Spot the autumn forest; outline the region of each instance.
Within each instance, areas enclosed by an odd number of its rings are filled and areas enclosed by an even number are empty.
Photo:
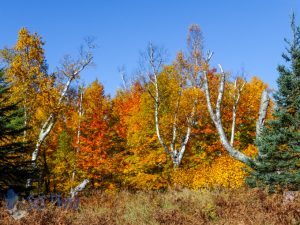
[[[62,193],[73,197],[81,193],[89,193],[96,190],[106,195],[121,193],[125,190],[132,194],[137,193],[169,193],[175,190],[199,191],[204,190],[218,190],[232,193],[236,190],[260,190],[267,196],[272,193],[298,192],[300,186],[299,137],[299,124],[300,30],[293,17],[291,21],[292,36],[287,43],[278,43],[288,48],[283,57],[287,64],[278,66],[278,90],[271,89],[259,76],[247,77],[243,73],[237,74],[230,73],[222,63],[214,65],[210,61],[219,53],[204,50],[202,29],[198,24],[192,24],[187,30],[186,43],[173,59],[171,63],[166,63],[164,49],[150,42],[141,54],[139,69],[133,77],[129,77],[120,70],[120,82],[122,86],[113,97],[106,93],[105,87],[98,79],[85,85],[81,78],[82,72],[95,64],[93,53],[97,47],[92,39],[87,39],[83,42],[77,55],[65,56],[54,72],[49,71],[44,49],[45,40],[38,34],[26,28],[19,29],[16,45],[1,49],[0,94],[0,187],[3,194],[10,187],[22,195],[45,193]],[[213,214],[208,216],[206,211],[205,224],[222,217]],[[106,224],[128,224],[125,222],[111,222]],[[169,222],[160,224],[178,224]],[[186,222],[181,224],[198,224]]]

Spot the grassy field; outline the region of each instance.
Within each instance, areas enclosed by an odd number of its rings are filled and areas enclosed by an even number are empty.
[[[131,193],[127,191],[123,191],[113,194],[97,191],[85,196],[80,196],[80,202],[81,204],[78,211],[64,210],[58,207],[49,207],[44,210],[32,212],[25,217],[18,221],[11,218],[2,204],[0,212],[0,224],[5,225],[12,224],[16,225],[21,224],[39,225],[56,224],[81,224],[94,225],[103,224],[112,225],[116,224],[125,225],[140,225],[147,224],[151,225],[162,224],[170,225],[175,224],[187,225],[191,224],[256,224],[276,224],[280,225],[291,224],[300,224],[300,198],[299,196],[293,201],[286,202],[281,194],[274,194],[270,195],[265,192],[254,189],[222,190],[205,190],[193,191],[186,189],[180,190],[170,190],[166,192],[143,192]]]

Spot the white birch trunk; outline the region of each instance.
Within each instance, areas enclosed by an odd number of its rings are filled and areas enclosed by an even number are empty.
[[[56,115],[52,112],[49,116],[45,123],[43,125],[40,132],[37,140],[35,149],[32,154],[32,165],[33,169],[37,169],[37,165],[36,163],[39,151],[41,146],[46,138],[49,134],[53,127],[55,123],[55,117]],[[84,60],[78,65],[77,64],[77,69],[73,69],[75,65],[72,65],[71,69],[68,69],[71,71],[63,71],[63,72],[68,78],[68,79],[61,93],[57,106],[58,108],[62,103],[62,102],[66,95],[70,87],[71,82],[73,81],[86,66],[91,63],[92,59],[92,55],[88,55],[88,58]],[[27,179],[27,185],[25,186],[30,187],[31,185],[31,179]]]
[[[36,167],[36,162],[38,155],[40,147],[45,139],[49,134],[53,127],[55,122],[55,117],[54,113],[51,113],[48,118],[46,122],[43,125],[38,138],[34,152],[32,154],[32,163],[34,170]],[[57,106],[60,106],[62,102],[62,101],[65,96],[74,77],[70,77],[66,84],[65,85],[60,97],[59,101]]]
[[[232,146],[234,146],[235,128],[236,122],[236,107],[234,104],[233,108],[232,123],[231,133],[230,144]]]
[[[83,190],[89,182],[89,181],[90,180],[86,179],[82,182],[70,192],[71,199],[72,198],[74,198],[78,193],[79,192]]]
[[[71,183],[73,184],[73,183],[75,179],[76,168],[76,164],[77,156],[80,151],[80,140],[81,130],[80,132],[81,126],[81,118],[83,114],[83,108],[82,104],[83,98],[83,89],[80,94],[79,106],[78,115],[79,116],[78,120],[77,135],[77,143],[76,156],[73,168],[72,177]],[[71,189],[72,191],[72,188]]]
[[[178,109],[179,111],[179,104],[182,90],[180,90],[178,99],[177,99],[175,112],[174,113],[174,118],[172,132],[172,138],[171,142],[170,149],[168,147],[165,143],[162,137],[160,132],[159,117],[159,105],[160,101],[159,97],[158,75],[161,64],[161,59],[157,59],[157,57],[154,57],[155,52],[154,48],[151,44],[148,49],[149,62],[151,67],[154,79],[151,79],[150,74],[149,77],[150,81],[154,84],[155,90],[155,94],[153,95],[150,93],[154,100],[155,108],[155,123],[156,133],[159,141],[162,146],[167,154],[171,157],[173,164],[174,168],[178,167],[181,162],[188,142],[190,137],[191,131],[191,121],[189,121],[186,134],[184,140],[181,144],[180,149],[175,149],[175,144],[177,137],[177,124],[176,124]],[[195,101],[193,107],[191,117],[187,120],[192,120],[194,116],[195,112],[196,103]]]
[[[264,126],[264,123],[266,118],[269,105],[270,101],[270,98],[268,94],[267,90],[264,90],[262,94],[261,99],[259,113],[258,119],[256,123],[256,139],[259,139]],[[258,147],[258,155],[262,157],[263,157],[263,155]]]
[[[267,92],[267,90],[264,90],[261,97],[260,107],[259,112],[259,116],[256,125],[256,138],[260,138],[259,137],[264,126],[264,124],[267,114],[269,104],[270,100],[270,98]]]
[[[256,162],[251,158],[235,149],[232,145],[233,145],[233,141],[229,142],[224,131],[221,119],[221,108],[222,100],[224,92],[225,78],[225,74],[223,70],[221,65],[219,65],[220,70],[221,70],[219,87],[218,91],[218,95],[215,112],[212,106],[212,103],[210,95],[210,90],[208,82],[207,71],[203,71],[204,84],[203,85],[207,103],[208,110],[211,118],[216,128],[221,142],[226,151],[235,159],[245,164],[251,166]],[[268,106],[270,100],[268,95],[265,90],[262,94],[259,116],[256,127],[257,137],[258,137],[263,127],[267,112]],[[234,131],[236,115],[235,113],[234,118],[234,122],[232,123],[232,127],[231,140],[234,140]],[[207,66],[213,54],[213,53],[209,52],[206,60]],[[236,114],[236,107],[234,110]]]
[[[176,102],[176,106],[174,114],[173,123],[173,128],[172,137],[171,146],[170,144],[171,151],[175,151],[175,145],[177,137],[177,116],[179,108],[180,101],[182,93],[181,89],[178,94],[178,97]]]
[[[210,96],[210,91],[208,83],[207,72],[208,71],[203,71],[204,77],[204,89],[207,102],[208,109],[210,116],[211,117],[219,135],[221,143],[225,149],[233,158],[246,164],[246,165],[250,165],[253,161],[251,158],[244,154],[234,149],[228,140],[224,131],[221,119],[221,107],[225,84],[225,74],[220,64],[219,66],[220,70],[221,70],[219,87],[218,91],[218,95],[217,99],[215,112],[214,112]]]
[[[241,87],[237,87],[237,86],[238,77],[235,81],[234,86],[234,91],[233,98],[234,102],[232,112],[233,113],[232,118],[231,136],[230,140],[230,144],[233,148],[234,143],[235,131],[236,123],[236,119],[237,107],[240,97],[240,95],[243,89],[246,82],[243,82],[242,86]]]

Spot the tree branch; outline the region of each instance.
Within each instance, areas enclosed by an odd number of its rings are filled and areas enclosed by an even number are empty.
[[[221,107],[222,99],[224,92],[225,74],[223,70],[221,65],[219,65],[221,72],[220,82],[218,91],[218,96],[216,106],[216,113],[214,113],[213,108],[211,102],[209,86],[208,82],[207,71],[203,71],[204,79],[204,89],[209,113],[214,123],[220,138],[220,140],[223,146],[226,150],[233,158],[246,164],[246,165],[250,165],[253,161],[251,158],[233,148],[230,144],[227,138],[222,125],[221,118]],[[207,64],[209,63],[209,60],[206,60]]]

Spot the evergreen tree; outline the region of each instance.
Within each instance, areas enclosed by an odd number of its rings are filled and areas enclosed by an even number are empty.
[[[270,191],[281,190],[299,190],[300,186],[300,99],[300,27],[295,25],[295,18],[293,14],[291,24],[292,32],[293,36],[291,41],[285,40],[288,45],[287,54],[282,55],[286,62],[287,66],[282,65],[278,66],[279,77],[277,81],[278,85],[278,91],[274,94],[275,108],[273,115],[273,119],[268,123],[257,141],[257,146],[261,155],[257,157],[255,166],[248,183],[253,186],[264,187],[268,187]]]
[[[27,169],[30,162],[28,159],[29,155],[27,151],[29,145],[20,141],[24,131],[26,129],[24,126],[23,109],[18,108],[17,104],[8,104],[9,92],[9,85],[5,79],[3,70],[0,70],[0,191],[2,191],[8,187],[13,187],[18,188],[24,185],[26,177],[30,176],[30,173]]]

